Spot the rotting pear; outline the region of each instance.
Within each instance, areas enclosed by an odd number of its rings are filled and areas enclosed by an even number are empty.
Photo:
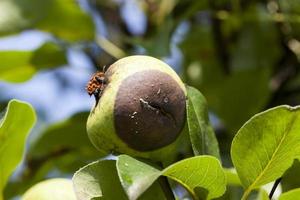
[[[94,94],[96,98],[96,104],[92,109],[88,118],[87,125],[87,130],[89,138],[98,150],[116,154],[122,153],[143,158],[149,158],[156,161],[171,159],[167,157],[175,156],[175,152],[180,144],[183,136],[186,128],[186,96],[187,94],[185,86],[179,77],[173,69],[165,63],[155,58],[148,56],[130,56],[121,59],[113,64],[103,73],[99,73],[92,77],[87,88],[90,95]]]

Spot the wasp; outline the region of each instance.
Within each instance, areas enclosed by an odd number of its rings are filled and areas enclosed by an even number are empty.
[[[99,71],[93,74],[91,78],[86,86],[86,90],[89,95],[92,96],[92,95],[94,96],[96,101],[96,105],[97,105],[102,94],[107,84],[107,80],[105,76],[105,73],[106,69],[104,66],[103,71]]]

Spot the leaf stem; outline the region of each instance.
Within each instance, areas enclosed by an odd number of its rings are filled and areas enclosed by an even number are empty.
[[[252,189],[249,187],[245,190],[245,191],[241,199],[242,200],[247,200],[247,198],[249,195]]]
[[[277,179],[274,184],[271,190],[269,195],[269,199],[272,199],[274,193],[282,178],[283,177],[281,177]]]

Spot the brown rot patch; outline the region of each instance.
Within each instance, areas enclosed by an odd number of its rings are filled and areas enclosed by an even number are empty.
[[[132,148],[141,151],[151,151],[165,146],[173,142],[177,138],[184,126],[185,120],[185,96],[184,92],[177,82],[169,75],[163,72],[156,70],[147,70],[145,71],[137,72],[124,79],[119,89],[115,100],[114,113],[115,126],[118,136]]]

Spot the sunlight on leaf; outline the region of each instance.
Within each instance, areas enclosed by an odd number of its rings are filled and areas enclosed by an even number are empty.
[[[269,200],[269,198],[268,194],[265,190],[261,189],[260,189],[257,196],[256,200]]]
[[[104,160],[100,161],[94,162],[82,168],[74,174],[73,181],[75,191],[78,199],[81,200],[92,200],[90,199],[106,196],[105,199],[110,199],[127,200],[126,195],[123,190],[119,182],[117,173],[115,167],[115,160]]]
[[[170,166],[162,171],[162,174],[178,182],[187,188],[193,195],[193,196],[197,196],[197,190],[201,188],[207,191],[207,196],[199,196],[200,199],[204,198],[205,199],[212,199],[221,196],[225,192],[226,188],[226,177],[224,173],[220,163],[215,157],[209,156],[198,156],[182,160]]]
[[[0,200],[2,200],[2,192],[4,188],[9,177],[18,165],[22,158],[26,139],[29,133],[36,121],[36,117],[35,112],[31,105],[27,103],[21,101],[15,100],[11,100],[8,105],[6,112],[4,116],[0,121]]]
[[[102,160],[100,161],[94,162],[82,168],[73,175],[73,180],[75,191],[79,200],[87,200],[102,199],[109,200],[113,199],[122,200],[128,200],[128,198],[122,187],[117,173],[115,160]],[[139,197],[139,200],[151,200],[155,199],[160,200],[165,200],[163,193],[157,183],[156,183],[149,187],[146,192]]]
[[[183,160],[173,164],[165,169],[161,171],[147,164],[125,155],[118,156],[117,167],[118,173],[122,184],[130,200],[134,200],[156,180],[162,175],[166,176],[180,183],[196,198],[212,199],[221,196],[225,192],[226,186],[226,178],[219,161],[215,158],[211,156],[198,156]]]
[[[244,196],[245,200],[252,190],[273,181],[282,176],[285,171],[292,165],[293,161],[300,153],[300,107],[279,106],[256,115],[253,117],[239,130],[232,143],[231,152],[232,159],[242,183],[246,189]]]
[[[30,26],[33,22],[30,17],[24,17],[24,13],[27,9],[25,4],[24,3],[22,7],[22,2],[19,0],[1,0],[0,3],[0,35],[2,35],[11,34],[22,30]],[[32,4],[31,14],[34,18],[38,18],[38,13],[36,12],[39,5],[37,1],[31,0],[36,4]],[[44,5],[47,5],[47,3],[43,1]],[[30,1],[26,2],[29,3]],[[39,9],[42,10],[44,9]]]
[[[134,200],[138,198],[141,194],[149,188],[160,175],[160,171],[157,169],[153,167],[126,155],[122,155],[118,157],[117,164],[117,168],[121,183],[127,194],[130,200]]]

